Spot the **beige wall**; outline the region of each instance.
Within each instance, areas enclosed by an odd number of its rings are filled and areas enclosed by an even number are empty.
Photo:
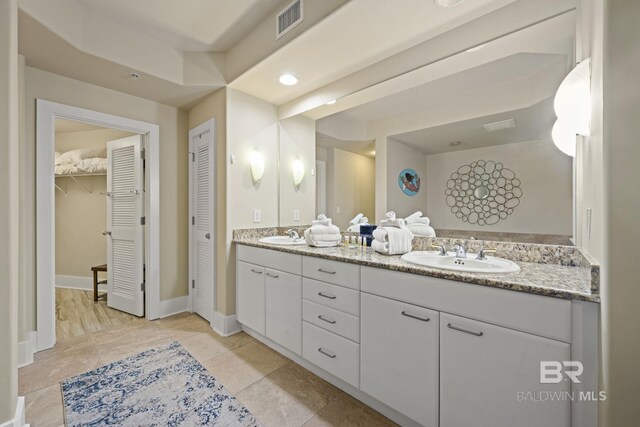
[[[62,153],[76,149],[85,148],[98,149],[107,147],[107,142],[133,135],[135,134],[129,132],[115,129],[108,129],[100,129],[84,131],[68,132],[57,132],[55,136],[55,151]]]
[[[216,181],[216,209],[215,218],[217,239],[215,248],[216,254],[216,310],[226,314],[229,310],[233,311],[234,304],[228,309],[227,295],[234,292],[235,284],[227,282],[227,273],[233,266],[229,256],[229,239],[227,231],[226,198],[226,169],[227,165],[226,142],[226,89],[222,89],[213,94],[189,111],[189,129],[192,129],[212,118],[216,119],[216,139],[215,143],[216,167],[215,177]]]
[[[310,174],[315,168],[316,149],[315,134],[315,121],[301,116],[294,117],[280,121],[279,132],[279,169],[280,173],[279,184],[279,225],[284,226],[306,224],[310,224],[315,215],[315,194],[316,190],[315,177]],[[297,159],[301,160],[305,167],[305,176],[299,187],[294,186],[292,164]],[[299,220],[294,220],[294,209],[298,209],[300,216]]]
[[[636,0],[606,0],[604,15],[604,56],[601,63],[594,61],[594,67],[602,67],[604,95],[602,108],[604,113],[603,129],[604,167],[604,252],[602,303],[602,386],[607,392],[607,400],[601,406],[601,426],[636,426],[640,417],[640,406],[637,401],[640,378],[640,336],[638,307],[640,303],[640,266],[635,255],[640,252],[640,229],[638,225],[638,213],[640,209],[640,169],[637,164],[640,157],[640,145],[637,140],[640,133],[640,88],[637,83],[640,64],[640,33],[637,26],[640,21],[640,3]]]
[[[426,215],[427,206],[426,175],[426,156],[422,153],[398,141],[389,138],[387,142],[387,210],[392,210],[396,212],[397,217],[402,218],[408,216],[417,211],[421,211]],[[417,172],[421,179],[421,186],[419,192],[414,196],[408,196],[403,193],[398,183],[398,177],[401,171],[407,168],[412,168]]]
[[[17,0],[0,1],[0,201],[0,276],[0,349],[0,424],[2,424],[15,416],[17,397],[17,343],[18,275],[19,221],[18,201],[19,117],[19,83],[18,79],[19,65],[17,49]]]
[[[341,230],[347,230],[349,221],[357,214],[362,213],[369,218],[370,223],[374,223],[375,209],[375,159],[334,148],[328,148],[327,153],[327,214]]]
[[[162,232],[160,238],[160,299],[165,300],[187,295],[188,269],[188,146],[187,112],[151,101],[71,79],[26,66],[25,76],[26,90],[27,147],[25,149],[27,179],[35,179],[35,100],[38,98],[129,118],[158,124],[160,128],[160,228]],[[35,180],[27,188],[29,196],[21,207],[21,216],[31,224],[35,224]],[[33,284],[27,284],[30,288],[30,325],[23,325],[23,330],[33,330],[35,326],[35,302]],[[30,270],[35,270],[35,256],[30,257]]]
[[[426,156],[426,171],[423,187],[427,195],[427,209],[422,212],[431,219],[432,226],[437,229],[471,230],[541,234],[572,235],[573,229],[573,197],[572,158],[559,151],[551,140],[507,144],[431,155]],[[481,159],[502,162],[505,167],[511,169],[520,180],[523,193],[520,204],[508,218],[493,225],[482,226],[469,224],[455,217],[446,203],[444,191],[450,175],[461,166]]]

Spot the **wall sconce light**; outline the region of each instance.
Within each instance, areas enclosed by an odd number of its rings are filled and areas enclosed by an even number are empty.
[[[560,150],[571,156],[575,156],[576,150],[576,134],[588,136],[590,132],[591,100],[590,88],[591,84],[590,75],[590,59],[586,59],[578,64],[563,80],[554,99],[554,109],[558,118],[552,130],[553,141]]]
[[[296,187],[300,186],[300,185],[303,180],[305,172],[305,168],[303,163],[301,160],[297,159],[293,161],[293,178],[294,184]]]
[[[252,178],[254,183],[258,183],[262,179],[264,171],[264,160],[262,155],[257,151],[253,151],[250,158],[250,163]]]

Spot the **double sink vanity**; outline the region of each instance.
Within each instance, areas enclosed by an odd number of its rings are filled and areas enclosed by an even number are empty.
[[[476,260],[481,242],[456,242],[470,247],[466,258],[445,252],[419,250],[402,256],[384,256],[362,247],[313,248],[302,244],[287,245],[265,236],[237,231],[234,241],[237,245],[237,319],[243,330],[402,425],[448,426],[578,426],[591,416],[595,402],[568,399],[571,394],[597,387],[597,305],[597,267],[587,265],[575,248],[560,249],[544,245],[502,244],[497,251],[513,259],[493,257]],[[567,380],[542,383],[541,366],[542,361],[579,361],[585,367],[579,384]],[[451,245],[446,239],[431,239],[418,242],[419,249],[431,248],[432,244]],[[543,399],[550,392],[563,399]]]

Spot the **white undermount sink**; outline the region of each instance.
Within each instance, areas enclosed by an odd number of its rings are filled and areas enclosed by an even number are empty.
[[[495,257],[487,256],[485,260],[476,260],[477,254],[467,253],[467,258],[458,258],[454,255],[441,256],[437,252],[425,251],[415,251],[404,255],[400,258],[409,263],[426,267],[454,271],[474,273],[510,273],[520,271],[520,267],[513,261]]]
[[[264,243],[280,245],[306,245],[305,239],[303,238],[294,239],[288,236],[272,236],[268,237],[260,238],[259,242]]]

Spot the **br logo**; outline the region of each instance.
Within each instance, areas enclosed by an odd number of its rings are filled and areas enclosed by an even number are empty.
[[[578,361],[540,361],[540,383],[545,384],[556,384],[561,382],[565,377],[569,379],[574,383],[581,383],[579,376],[583,373],[584,369],[583,364]]]

